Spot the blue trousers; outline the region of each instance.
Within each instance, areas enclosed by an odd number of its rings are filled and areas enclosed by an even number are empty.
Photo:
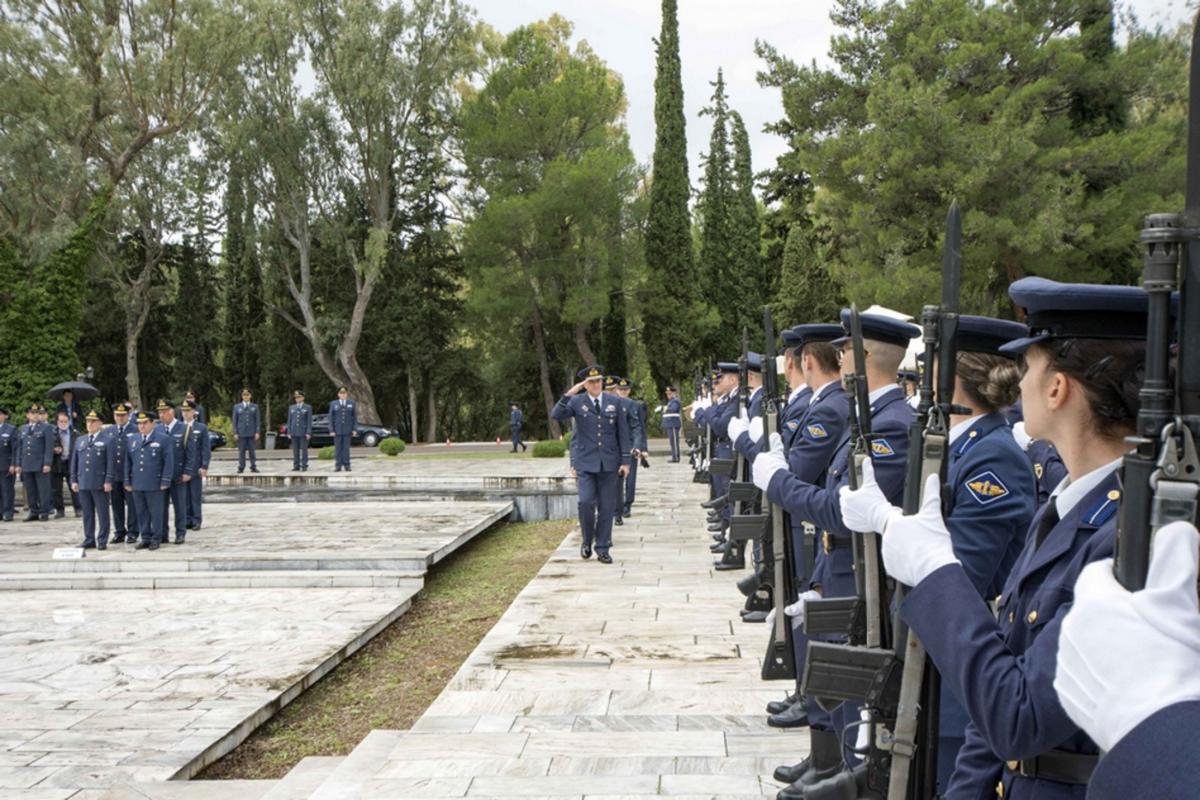
[[[639,462],[637,459],[632,459],[629,472],[624,480],[623,493],[623,512],[628,515],[635,500],[637,473]]]
[[[199,528],[202,523],[203,488],[204,479],[197,473],[187,485],[187,506],[186,523]]]
[[[344,435],[335,435],[335,468],[339,467],[350,468],[350,454],[352,434],[346,434]]]
[[[84,544],[97,544],[106,546],[109,538],[110,528],[109,503],[106,492],[101,489],[82,489],[78,493],[83,517],[84,539]]]
[[[174,506],[174,526],[176,536],[181,539],[186,536],[186,525],[188,494],[188,485],[179,480],[175,480],[170,484],[169,489],[162,493],[163,514],[160,527],[161,537],[160,541],[169,541],[169,507]]]
[[[514,453],[519,446],[522,446],[521,435],[521,427],[510,427],[511,441]]]
[[[37,516],[48,516],[50,512],[51,498],[50,474],[40,471],[25,471],[21,473],[26,495],[26,499],[31,513]]]
[[[248,456],[251,468],[256,468],[256,443],[253,436],[238,436],[238,467],[239,471],[244,470],[247,456]]]
[[[15,476],[6,470],[0,476],[0,514],[4,519],[11,520],[15,512]]]
[[[598,553],[608,552],[612,542],[612,522],[616,506],[619,476],[618,472],[577,472],[579,497],[578,506],[583,543],[588,546],[593,546]]]
[[[671,455],[670,457],[672,462],[678,462],[680,459],[680,429],[676,427],[665,428],[669,441]]]
[[[165,529],[166,491],[159,489],[148,491],[133,490],[133,494],[141,541],[147,544],[161,544]]]
[[[299,436],[291,439],[291,447],[293,459],[293,469],[307,468],[308,464],[309,450],[309,439],[305,436]]]
[[[123,484],[118,482],[113,484],[113,489],[110,495],[114,533],[119,536],[129,535],[136,540],[140,531],[137,518],[136,506],[131,490],[126,490]]]

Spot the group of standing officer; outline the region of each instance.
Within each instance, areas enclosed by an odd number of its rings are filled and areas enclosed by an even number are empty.
[[[346,387],[339,387],[336,400],[329,405],[328,417],[335,444],[335,472],[351,471],[351,442],[357,423],[357,408]],[[305,400],[304,392],[298,389],[293,392],[293,404],[289,407],[286,431],[289,437],[293,462],[292,471],[308,471],[309,449],[313,428],[313,408]],[[247,436],[244,440],[252,458],[252,472],[258,472],[253,463],[253,450],[256,437]],[[243,438],[239,432],[239,474],[242,470],[242,455]],[[248,404],[253,414],[256,420],[258,412],[256,404]],[[244,402],[248,403],[249,391],[244,391]]]

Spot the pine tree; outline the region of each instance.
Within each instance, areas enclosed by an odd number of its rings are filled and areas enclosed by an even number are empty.
[[[843,291],[830,275],[824,261],[821,249],[816,243],[813,229],[798,223],[789,229],[784,248],[779,288],[771,304],[773,314],[779,327],[812,322],[835,322],[843,302]]]
[[[754,192],[754,178],[748,133],[740,114],[733,110],[730,114],[733,157],[730,189],[729,230],[731,251],[730,270],[731,289],[736,290],[736,327],[739,331],[744,325],[755,329],[760,325],[762,304],[766,301],[768,289],[761,256],[761,229],[758,204]]]
[[[705,159],[704,185],[699,198],[700,234],[699,278],[704,299],[719,312],[720,326],[710,341],[713,348],[722,352],[730,352],[740,341],[738,288],[731,272],[733,253],[731,234],[732,178],[732,162],[729,144],[729,113],[722,70],[718,70],[710,105],[701,111],[701,115],[713,118],[709,150]]]
[[[690,212],[688,206],[690,192],[677,15],[677,0],[662,0],[662,26],[658,40],[655,88],[656,141],[652,164],[652,179],[644,248],[647,276],[640,298],[646,348],[655,382],[662,387],[691,372],[700,355],[699,343],[708,315],[700,303],[694,262]]]

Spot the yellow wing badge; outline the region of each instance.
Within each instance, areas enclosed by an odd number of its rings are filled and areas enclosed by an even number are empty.
[[[886,439],[876,439],[871,442],[871,448],[873,456],[877,458],[887,458],[895,455],[894,449]]]
[[[818,423],[807,425],[806,431],[811,438],[816,439],[822,439],[827,438],[829,434],[824,426]]]
[[[965,482],[966,487],[970,494],[982,505],[987,505],[1008,495],[1010,491],[998,477],[995,473],[989,470],[979,474]]]

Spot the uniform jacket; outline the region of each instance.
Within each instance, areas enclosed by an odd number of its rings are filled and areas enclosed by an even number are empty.
[[[1122,738],[1101,760],[1088,786],[1088,800],[1129,800],[1133,798],[1154,798],[1158,800],[1193,800],[1200,795],[1200,781],[1191,771],[1195,765],[1197,735],[1200,731],[1200,700],[1175,704],[1161,710],[1145,720]]]
[[[184,473],[187,459],[186,452],[189,443],[185,434],[185,426],[181,421],[175,420],[169,430],[165,424],[161,424],[157,427],[167,434],[171,441],[172,461],[172,482],[179,482]]]
[[[211,440],[207,426],[199,421],[193,421],[190,433],[187,437],[185,452],[184,474],[195,476],[199,469],[208,469],[211,459]],[[186,422],[179,422],[186,434],[188,426]]]
[[[668,400],[663,411],[662,426],[664,429],[681,428],[682,403],[677,396]]]
[[[1039,507],[1045,503],[1053,491],[1067,476],[1067,470],[1053,444],[1044,440],[1034,440],[1030,443],[1026,454],[1033,468],[1037,484],[1038,497],[1037,502]]]
[[[254,403],[244,404],[240,402],[233,406],[231,417],[235,435],[241,438],[253,437],[260,431],[260,424],[259,407]]]
[[[114,442],[102,430],[93,436],[85,433],[80,435],[74,444],[70,460],[70,483],[78,484],[80,491],[103,490],[106,483],[111,485],[117,480]]]
[[[51,433],[51,425],[40,423],[27,423],[20,428],[18,444],[19,458],[18,464],[22,472],[40,472],[43,468],[51,465],[53,458],[53,437]]]
[[[523,413],[518,409],[512,409],[510,415],[510,428],[514,430],[519,430],[523,424]]]
[[[733,445],[728,436],[728,426],[730,421],[737,416],[739,403],[737,390],[726,396],[719,405],[712,407],[708,418],[715,441],[714,446],[714,455],[719,458],[731,458],[733,454]]]
[[[734,449],[751,463],[761,450],[762,441],[756,442],[751,439],[748,433],[742,433],[734,444]],[[763,415],[765,407],[765,391],[760,387],[753,390],[747,410],[748,419],[752,420]],[[729,425],[726,421],[726,430]]]
[[[141,432],[136,432],[129,437],[124,482],[135,491],[158,491],[170,484],[174,473],[173,453],[174,447],[172,439],[161,426],[155,426],[143,444]]]
[[[794,399],[786,404],[780,415],[780,432],[785,448],[790,447],[792,440],[799,429],[799,422],[810,402],[814,391],[809,387],[804,385]]]
[[[0,473],[6,474],[11,466],[17,463],[19,456],[18,444],[19,430],[11,423],[6,422],[0,425]]]
[[[335,435],[351,435],[355,432],[356,420],[356,405],[353,400],[347,399],[344,404],[341,400],[336,400],[331,403],[328,410],[331,432]]]
[[[1039,511],[997,603],[998,618],[994,616],[961,566],[951,564],[937,570],[909,593],[900,611],[935,662],[946,686],[969,714],[971,720],[946,796],[947,800],[992,797],[998,781],[1004,781],[1004,798],[1020,800],[1084,800],[1086,787],[1021,777],[1004,768],[1006,761],[1033,758],[1052,749],[1089,754],[1098,753],[1095,745],[1066,715],[1053,688],[1060,623],[1072,604],[1075,581],[1086,564],[1112,556],[1120,494],[1116,471],[1087,493],[1049,532],[1039,547],[1034,534],[1049,505]]]
[[[129,436],[138,432],[135,424],[127,421],[123,427],[113,424],[106,427],[103,432],[114,445],[114,466],[115,474],[119,480],[123,480],[128,450]]]
[[[574,432],[571,439],[571,463],[578,472],[615,472],[620,466],[629,464],[632,441],[628,418],[621,404],[621,398],[603,391],[595,402],[585,391],[573,396],[562,396],[551,411],[551,417],[560,421],[573,420]]]
[[[648,411],[646,405],[643,401],[630,398],[622,398],[629,420],[631,447],[645,451],[648,447],[646,429],[648,419]]]
[[[312,406],[306,403],[292,404],[288,412],[287,431],[290,438],[297,439],[312,435]]]

